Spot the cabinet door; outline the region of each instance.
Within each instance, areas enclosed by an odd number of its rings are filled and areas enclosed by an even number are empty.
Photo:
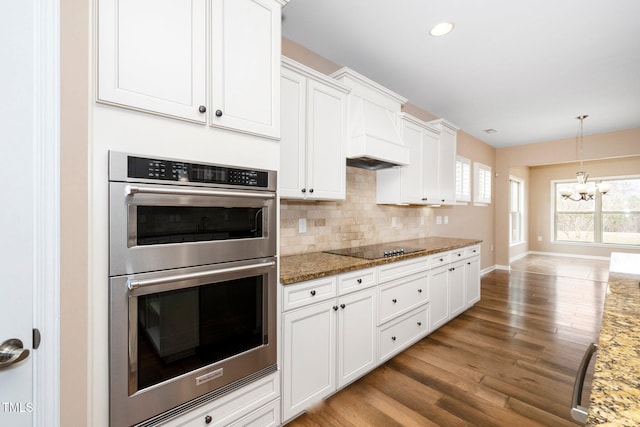
[[[448,265],[431,270],[429,280],[430,278],[430,303],[429,301],[430,311],[429,315],[430,319],[430,326],[429,330],[433,331],[443,325],[449,320],[448,301],[448,294],[449,290],[448,283]]]
[[[439,189],[439,173],[440,163],[439,138],[430,132],[424,132],[422,158],[423,167],[422,180],[422,202],[432,204],[438,204],[442,202]]]
[[[466,260],[465,271],[466,303],[468,308],[480,300],[480,290],[481,286],[480,275],[480,256],[476,256]]]
[[[465,264],[464,259],[451,264],[449,268],[448,287],[449,285],[449,315],[451,319],[462,312],[466,309],[465,288]]]
[[[423,133],[422,128],[414,124],[403,121],[402,130],[403,141],[409,150],[409,156],[410,162],[407,166],[400,168],[402,185],[401,188],[401,203],[407,203],[418,204],[422,203],[422,181],[423,165],[420,160],[422,157]]]
[[[281,125],[280,156],[280,172],[278,178],[281,198],[304,199],[306,192],[302,192],[306,185],[306,83],[307,79],[303,76],[283,67],[281,73],[281,115],[283,119]]]
[[[98,101],[204,123],[207,117],[199,111],[199,106],[206,106],[206,57],[205,0],[172,1],[168,0],[100,0],[98,6]]]
[[[455,202],[455,173],[456,151],[456,134],[443,126],[440,137],[439,150],[439,161],[438,180],[439,184],[440,198],[446,202]]]
[[[296,415],[333,392],[336,388],[335,380],[336,376],[335,364],[336,320],[337,314],[334,310],[336,300],[332,300],[316,304],[297,310],[288,312],[283,315],[284,340],[283,363],[283,390],[282,394],[283,404],[283,420],[287,420]]]
[[[376,366],[376,320],[375,301],[376,291],[374,288],[355,293],[339,298],[338,303],[339,308],[338,325],[338,387],[341,387],[356,379]]]
[[[345,179],[346,169],[345,143],[346,139],[346,95],[341,92],[316,81],[309,79],[307,89],[307,174],[308,198],[319,200],[327,200],[345,199],[346,183]]]
[[[279,3],[273,0],[214,0],[212,5],[211,32],[212,67],[211,72],[212,89],[210,115],[211,125],[274,138],[280,138],[280,79],[281,7]]]

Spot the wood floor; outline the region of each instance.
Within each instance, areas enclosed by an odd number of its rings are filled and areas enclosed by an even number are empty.
[[[287,427],[306,426],[526,426],[576,426],[570,416],[571,395],[576,371],[588,343],[597,340],[608,274],[607,262],[531,255],[511,265],[511,272],[497,270],[482,277],[482,299],[478,304],[399,355],[289,423]]]

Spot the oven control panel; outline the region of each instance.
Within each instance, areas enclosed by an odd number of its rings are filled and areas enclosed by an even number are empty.
[[[128,156],[127,173],[128,178],[148,179],[162,181],[174,181],[182,183],[195,183],[218,184],[266,188],[269,184],[269,177],[267,171],[244,169],[208,164],[201,164],[170,160]]]

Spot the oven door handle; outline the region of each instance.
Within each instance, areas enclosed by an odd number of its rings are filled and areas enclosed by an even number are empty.
[[[193,273],[160,277],[151,279],[136,280],[128,279],[127,286],[130,292],[143,287],[156,285],[192,279],[197,279],[229,273],[241,272],[252,269],[275,266],[275,261],[270,261],[268,262],[234,267],[224,268]]]
[[[269,192],[253,192],[249,191],[245,192],[212,190],[204,189],[200,190],[192,189],[168,188],[159,188],[130,185],[125,186],[125,195],[130,196],[143,193],[161,195],[176,195],[199,196],[220,196],[235,197],[252,198],[271,199],[275,198],[275,193]]]

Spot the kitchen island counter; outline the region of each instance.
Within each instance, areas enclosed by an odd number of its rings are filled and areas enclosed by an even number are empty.
[[[616,256],[615,252],[612,256],[612,267],[610,272],[594,370],[587,421],[587,426],[623,426],[640,425],[640,274],[615,272]],[[640,254],[635,255],[635,268],[640,267]]]
[[[408,240],[397,242],[390,242],[389,244],[400,246],[420,248],[420,250],[412,253],[373,260],[361,259],[349,256],[344,256],[320,252],[280,257],[280,282],[285,285],[301,282],[327,276],[403,260],[461,248],[481,243],[481,240],[440,237],[429,237],[420,239]]]

